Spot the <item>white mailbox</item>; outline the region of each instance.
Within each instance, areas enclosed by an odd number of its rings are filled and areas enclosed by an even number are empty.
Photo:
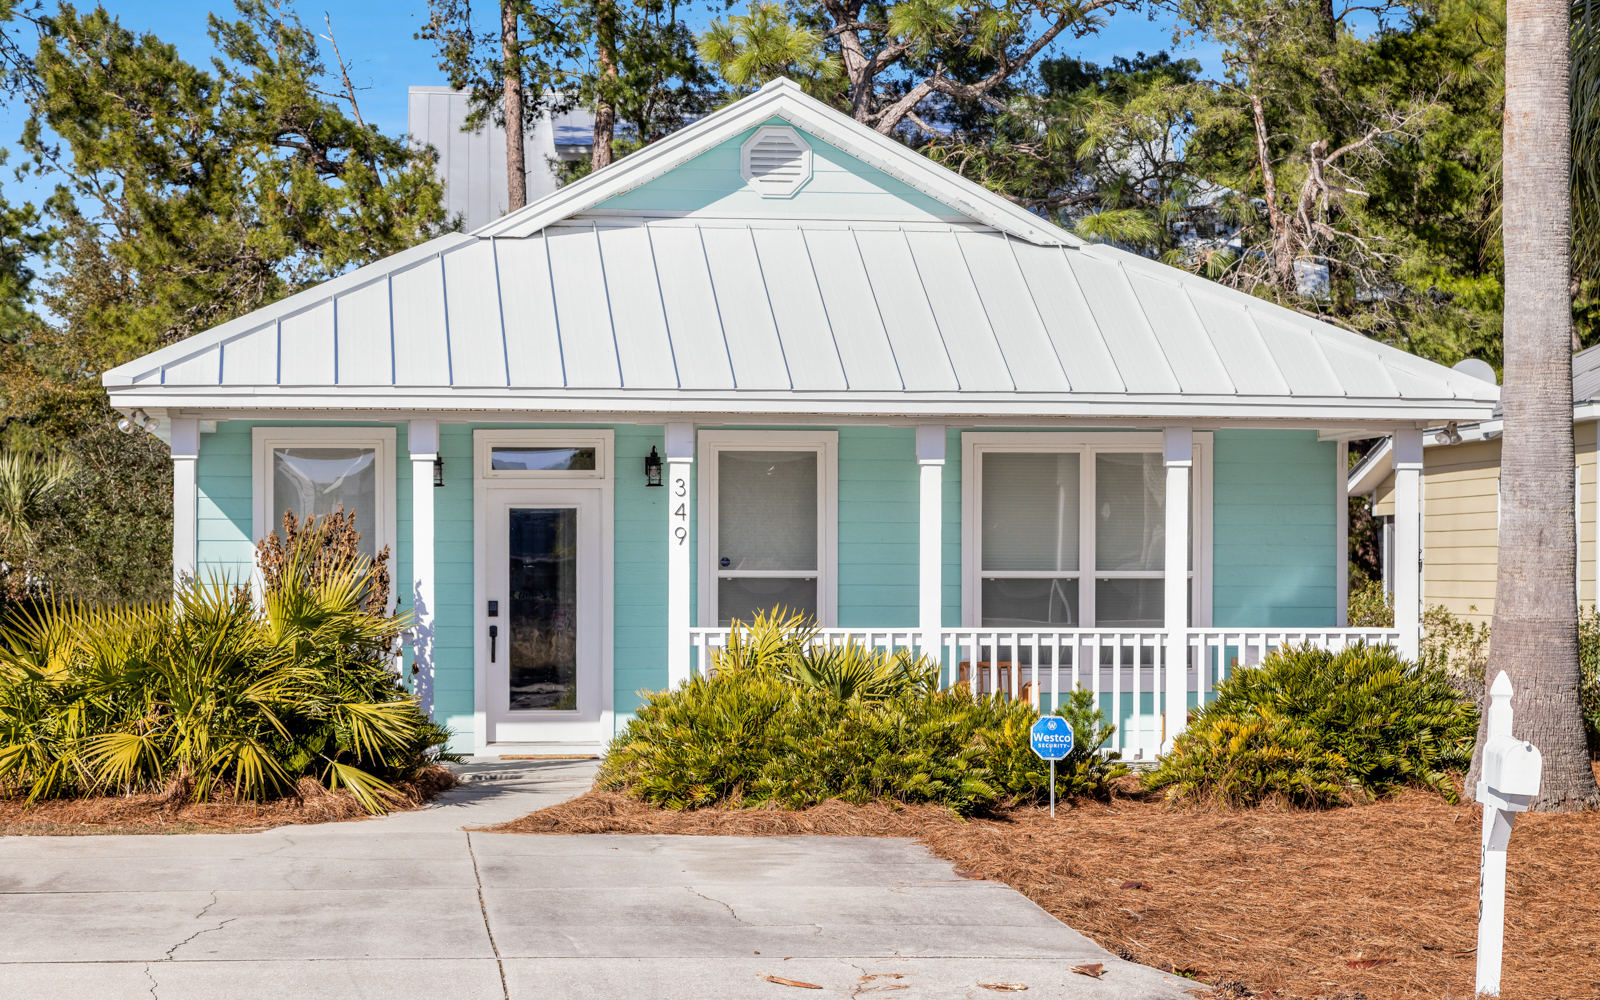
[[[1542,755],[1534,745],[1507,735],[1496,735],[1486,740],[1483,753],[1482,771],[1484,784],[1490,793],[1508,802],[1498,807],[1525,812],[1527,800],[1539,794],[1542,769]]]

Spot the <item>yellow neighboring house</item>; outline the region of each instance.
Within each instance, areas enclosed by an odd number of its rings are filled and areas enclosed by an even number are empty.
[[[1502,421],[1497,407],[1495,418],[1485,422],[1429,428],[1424,435],[1422,490],[1422,601],[1424,606],[1441,605],[1467,622],[1490,622],[1495,599]],[[1573,378],[1578,567],[1574,582],[1580,606],[1595,604],[1598,557],[1596,538],[1596,429],[1600,414],[1600,347],[1592,347],[1573,356]],[[1383,560],[1385,592],[1393,593],[1394,483],[1392,439],[1386,439],[1349,472],[1349,495],[1368,497],[1374,513],[1384,524]],[[1493,371],[1482,361],[1466,361],[1456,368],[1493,382]]]

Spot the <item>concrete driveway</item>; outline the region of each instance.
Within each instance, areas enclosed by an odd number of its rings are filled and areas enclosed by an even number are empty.
[[[589,786],[593,762],[542,762],[500,775],[493,764],[428,810],[362,822],[283,828],[252,835],[0,837],[0,996],[45,1000],[283,1000],[617,998],[777,998],[838,995],[906,998],[996,996],[981,983],[1025,983],[1031,997],[1183,999],[1192,983],[1116,959],[1002,884],[956,878],[949,864],[906,840],[813,837],[545,836],[465,834],[460,827],[500,822],[579,794]],[[1107,972],[1100,981],[1069,972],[1079,962],[1104,962]],[[768,975],[821,985],[820,993],[772,983]]]

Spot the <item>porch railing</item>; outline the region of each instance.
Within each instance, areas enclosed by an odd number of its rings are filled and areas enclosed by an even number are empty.
[[[1152,761],[1166,741],[1166,665],[1173,634],[1161,629],[1112,630],[1102,629],[1012,630],[1014,629],[941,629],[936,643],[945,686],[965,681],[978,694],[1029,700],[1039,711],[1050,712],[1065,704],[1072,689],[1084,688],[1116,729],[1107,747],[1134,761]],[[1188,629],[1179,634],[1185,657],[1185,694],[1190,710],[1214,701],[1216,685],[1240,668],[1256,665],[1269,651],[1287,645],[1308,645],[1337,651],[1353,644],[1399,645],[1400,632],[1384,628],[1305,629]],[[832,646],[851,642],[874,649],[924,651],[923,634],[919,629],[836,628],[819,630],[815,642]],[[715,651],[726,646],[730,629],[693,628],[689,630],[691,669],[702,672]]]

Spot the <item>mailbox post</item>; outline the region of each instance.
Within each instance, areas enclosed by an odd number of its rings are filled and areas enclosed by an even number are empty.
[[[1512,684],[1503,670],[1493,682],[1482,761],[1482,775],[1476,788],[1476,800],[1484,806],[1482,837],[1480,901],[1476,978],[1476,993],[1481,996],[1499,996],[1501,979],[1508,842],[1516,812],[1527,811],[1530,800],[1539,794],[1543,759],[1537,747],[1512,737]]]

